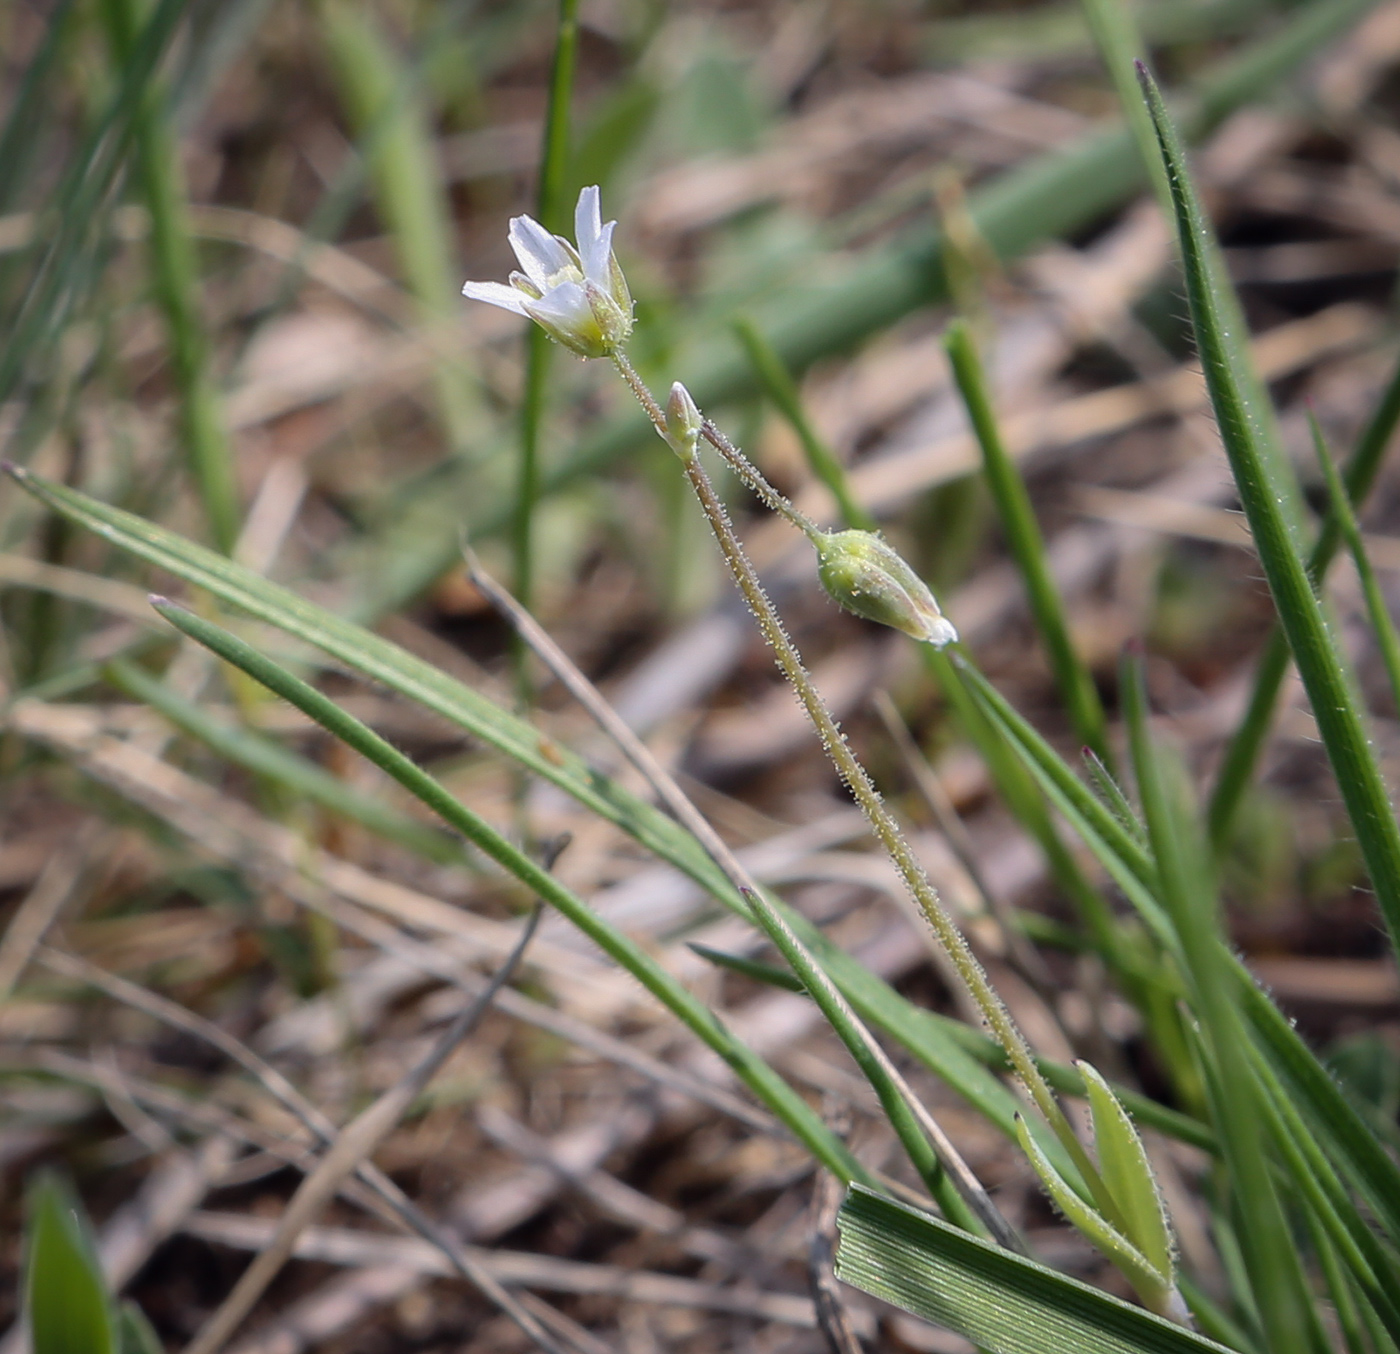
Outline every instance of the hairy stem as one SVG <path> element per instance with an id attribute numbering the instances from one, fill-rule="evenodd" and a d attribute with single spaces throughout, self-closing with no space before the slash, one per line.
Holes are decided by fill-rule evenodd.
<path id="1" fill-rule="evenodd" d="M 799 697 L 828 754 L 920 908 L 1032 1100 L 1098 1198 L 1103 1188 L 1096 1170 L 1035 1063 L 1029 1047 L 937 893 L 816 688 L 763 587 L 698 456 L 683 460 L 683 470 L 708 520 L 733 577 L 774 653 L 780 669 Z M 663 437 L 666 430 L 664 413 L 624 355 L 614 354 L 614 363 Z M 703 432 L 732 465 L 730 451 L 760 480 L 758 472 L 707 419 Z"/>

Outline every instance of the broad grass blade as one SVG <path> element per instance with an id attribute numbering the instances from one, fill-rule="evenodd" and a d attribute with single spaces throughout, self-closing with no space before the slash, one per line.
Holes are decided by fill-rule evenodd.
<path id="1" fill-rule="evenodd" d="M 852 1189 L 841 1211 L 837 1275 L 846 1282 L 957 1333 L 992 1354 L 1206 1354 L 1223 1354 L 1225 1347 L 1084 1284 L 950 1228 L 939 1220 L 858 1187 Z"/>

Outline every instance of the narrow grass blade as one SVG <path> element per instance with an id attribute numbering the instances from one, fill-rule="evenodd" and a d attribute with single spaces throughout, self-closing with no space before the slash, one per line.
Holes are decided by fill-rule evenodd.
<path id="1" fill-rule="evenodd" d="M 1242 1006 L 1254 1038 L 1260 1043 L 1317 1137 L 1393 1238 L 1400 1244 L 1400 1170 L 1379 1143 L 1377 1136 L 1294 1028 L 1237 960 L 1231 960 Z M 1176 950 L 1175 928 L 1156 897 L 1160 887 L 1153 864 L 1140 845 L 1074 776 L 1071 769 L 975 670 L 963 673 L 987 709 L 1021 750 L 1047 793 L 1132 900 L 1165 947 Z M 1145 1124 L 1144 1107 L 1124 1099 L 1133 1116 Z"/>
<path id="2" fill-rule="evenodd" d="M 163 83 L 153 81 L 146 89 L 134 114 L 136 150 L 142 191 L 151 226 L 149 252 L 154 290 L 168 329 L 171 364 L 181 403 L 181 443 L 212 539 L 225 554 L 234 549 L 242 514 L 228 436 L 209 367 L 208 345 L 200 317 L 200 283 L 177 147 L 170 125 L 171 112 Z M 104 0 L 102 7 L 115 66 L 122 69 L 132 57 L 145 7 L 134 0 Z"/>
<path id="3" fill-rule="evenodd" d="M 151 1324 L 139 1307 L 134 1302 L 126 1301 L 120 1305 L 117 1320 L 117 1346 L 119 1354 L 164 1354 L 163 1345 Z"/>
<path id="4" fill-rule="evenodd" d="M 10 316 L 0 353 L 0 403 L 13 397 L 29 365 L 39 360 L 60 335 L 95 274 L 95 258 L 101 246 L 102 232 L 134 133 L 136 116 L 151 79 L 172 43 L 191 0 L 160 0 L 144 24 L 109 102 L 76 149 L 44 212 L 43 246 L 37 260 L 32 263 L 22 297 Z M 32 430 L 27 443 L 33 445 L 36 435 Z"/>
<path id="5" fill-rule="evenodd" d="M 1400 1308 L 1394 1296 L 1400 1286 L 1400 1261 L 1394 1252 L 1383 1245 L 1354 1204 L 1283 1087 L 1258 1048 L 1251 1048 L 1251 1061 L 1264 1092 L 1261 1101 L 1269 1131 L 1287 1171 L 1315 1226 L 1319 1228 L 1393 1340 L 1400 1337 Z"/>
<path id="6" fill-rule="evenodd" d="M 820 1162 L 844 1180 L 867 1180 L 864 1169 L 793 1089 L 747 1046 L 729 1034 L 717 1017 L 664 969 L 640 946 L 601 919 L 583 902 L 403 754 L 315 689 L 226 631 L 162 599 L 155 600 L 156 609 L 171 624 L 296 707 L 399 782 L 451 826 L 566 917 L 715 1051 Z"/>
<path id="7" fill-rule="evenodd" d="M 1140 661 L 1127 660 L 1120 685 L 1141 804 L 1161 882 L 1162 903 L 1174 924 L 1189 985 L 1191 1010 L 1199 1024 L 1214 1123 L 1220 1139 L 1248 1277 L 1273 1354 L 1315 1354 L 1325 1345 L 1267 1157 L 1263 1128 L 1263 1093 L 1248 1059 L 1246 1027 L 1238 1001 L 1239 985 L 1222 932 L 1208 850 L 1184 806 L 1182 777 L 1155 748 L 1148 729 L 1146 695 Z"/>
<path id="8" fill-rule="evenodd" d="M 1259 665 L 1246 714 L 1226 749 L 1209 807 L 1210 837 L 1217 851 L 1227 839 L 1236 812 L 1251 779 L 1269 729 L 1275 705 L 1289 665 L 1290 653 L 1287 639 L 1276 623 Z M 1352 504 L 1359 508 L 1369 494 L 1400 418 L 1400 360 L 1396 364 L 1392 376 L 1349 462 L 1343 478 Z M 1323 580 L 1342 540 L 1335 511 L 1326 518 L 1308 559 L 1308 571 L 1315 585 Z"/>
<path id="9" fill-rule="evenodd" d="M 1144 69 L 1143 84 L 1172 186 L 1193 326 L 1215 414 L 1243 506 L 1278 613 L 1314 713 L 1393 944 L 1400 944 L 1400 830 L 1343 663 L 1282 508 L 1288 494 L 1271 472 L 1258 428 L 1251 418 L 1244 375 L 1237 369 L 1226 328 L 1228 318 L 1217 296 L 1218 279 L 1210 269 L 1206 243 L 1214 237 L 1191 183 L 1183 152 L 1160 95 Z"/>
<path id="10" fill-rule="evenodd" d="M 960 320 L 951 324 L 944 340 L 956 382 L 981 451 L 986 481 L 998 508 L 1007 542 L 1022 576 L 1038 630 L 1047 650 L 1055 679 L 1078 736 L 1107 765 L 1111 765 L 1103 707 L 1092 677 L 1074 649 L 1058 591 L 1050 574 L 1044 544 L 1025 483 L 1002 443 L 981 363 L 969 326 Z"/>
<path id="11" fill-rule="evenodd" d="M 878 530 L 877 522 L 852 495 L 844 467 L 814 428 L 803 407 L 799 390 L 783 360 L 751 320 L 740 317 L 733 326 L 762 389 L 797 435 L 811 471 L 832 493 L 845 526 L 870 531 Z"/>
<path id="12" fill-rule="evenodd" d="M 1225 1347 L 1084 1284 L 950 1228 L 938 1220 L 858 1187 L 852 1189 L 841 1211 L 837 1274 L 846 1282 L 957 1333 L 991 1354 L 1222 1354 Z"/>
<path id="13" fill-rule="evenodd" d="M 103 675 L 122 691 L 150 706 L 177 727 L 231 762 L 362 826 L 436 863 L 462 864 L 467 853 L 463 845 L 433 826 L 418 821 L 359 791 L 314 763 L 253 730 L 236 726 L 213 716 L 203 707 L 185 699 L 138 665 L 118 659 L 103 668 Z"/>
<path id="14" fill-rule="evenodd" d="M 0 213 L 10 213 L 18 207 L 28 172 L 43 144 L 43 137 L 37 134 L 45 99 L 49 98 L 49 83 L 65 44 L 71 38 L 69 19 L 75 8 L 74 0 L 61 0 L 46 15 L 44 37 L 27 61 L 18 86 L 13 95 L 0 136 Z"/>
<path id="15" fill-rule="evenodd" d="M 1101 799 L 1128 832 L 1141 843 L 1146 844 L 1146 831 L 1126 795 L 1111 772 L 1090 748 L 1085 748 L 1081 756 Z"/>
<path id="16" fill-rule="evenodd" d="M 343 99 L 357 128 L 374 129 L 367 148 L 376 204 L 392 236 L 398 267 L 426 325 L 444 325 L 458 315 L 459 290 L 454 253 L 452 220 L 417 83 L 410 80 L 373 10 L 342 0 L 321 7 L 327 45 Z M 478 430 L 478 404 L 475 387 L 462 364 L 440 360 L 433 379 L 441 422 L 456 455 L 467 456 Z"/>
<path id="17" fill-rule="evenodd" d="M 117 1354 L 114 1314 L 96 1254 L 87 1233 L 81 1207 L 68 1189 L 47 1173 L 39 1177 L 29 1195 L 25 1300 L 33 1354 Z"/>
<path id="18" fill-rule="evenodd" d="M 1341 535 L 1354 560 L 1369 618 L 1386 671 L 1396 708 L 1400 710 L 1400 640 L 1370 560 L 1348 493 L 1330 453 L 1315 415 L 1310 410 L 1309 419 L 1315 452 L 1327 486 L 1330 511 L 1336 517 Z"/>
<path id="19" fill-rule="evenodd" d="M 1306 1046 L 1290 1021 L 1251 979 L 1241 985 L 1242 998 L 1256 1040 L 1284 1086 L 1287 1099 L 1296 1105 L 1306 1120 L 1309 1132 L 1325 1149 L 1372 1212 L 1394 1246 L 1400 1246 L 1400 1171 L 1375 1134 L 1325 1067 Z"/>
<path id="20" fill-rule="evenodd" d="M 779 989 L 794 992 L 802 992 L 806 990 L 800 978 L 789 971 L 745 957 L 718 950 L 696 942 L 690 942 L 687 947 L 700 957 L 715 966 Z"/>
<path id="21" fill-rule="evenodd" d="M 12 466 L 9 472 L 42 503 L 112 544 L 317 647 L 355 671 L 425 706 L 556 786 L 686 874 L 735 914 L 751 920 L 748 906 L 695 839 L 667 815 L 591 769 L 580 757 L 455 679 L 377 635 L 327 611 L 234 562 L 154 524 Z M 919 1009 L 829 940 L 807 919 L 775 898 L 771 900 L 865 1020 L 910 1050 L 1010 1137 L 1017 1100 L 989 1069 L 1002 1066 L 992 1041 L 978 1032 Z M 1203 1131 L 1189 1119 L 1166 1112 L 1162 1129 L 1198 1141 Z M 1063 1070 L 1070 1093 L 1082 1094 L 1082 1082 L 1071 1068 Z M 1146 1122 L 1151 1101 L 1132 1111 Z"/>

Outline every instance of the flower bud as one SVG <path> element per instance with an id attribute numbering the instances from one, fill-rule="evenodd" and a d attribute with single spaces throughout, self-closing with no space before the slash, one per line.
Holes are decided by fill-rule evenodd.
<path id="1" fill-rule="evenodd" d="M 688 391 L 681 382 L 675 382 L 672 386 L 665 413 L 666 430 L 662 435 L 672 449 L 683 462 L 688 462 L 695 456 L 697 440 L 703 424 L 703 418 Z"/>
<path id="2" fill-rule="evenodd" d="M 827 592 L 838 604 L 864 618 L 888 625 L 939 649 L 958 639 L 956 628 L 944 617 L 928 587 L 892 547 L 876 534 L 859 529 L 817 534 L 812 541 L 818 553 L 818 574 Z"/>

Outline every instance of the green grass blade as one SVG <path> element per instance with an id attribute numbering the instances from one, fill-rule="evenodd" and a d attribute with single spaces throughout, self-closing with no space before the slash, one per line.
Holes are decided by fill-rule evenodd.
<path id="1" fill-rule="evenodd" d="M 1230 742 L 1223 757 L 1209 809 L 1210 838 L 1218 850 L 1227 839 L 1236 812 L 1251 779 L 1265 740 L 1291 656 L 1286 638 L 1276 622 L 1260 662 L 1246 715 Z M 1397 362 L 1389 382 L 1355 448 L 1343 477 L 1352 504 L 1358 509 L 1370 493 L 1400 418 L 1400 361 Z M 1308 559 L 1308 571 L 1316 586 L 1321 583 L 1341 543 L 1341 532 L 1335 512 L 1329 512 Z"/>
<path id="2" fill-rule="evenodd" d="M 114 1314 L 100 1266 L 86 1229 L 81 1207 L 68 1189 L 47 1173 L 39 1177 L 29 1196 L 25 1296 L 32 1354 L 117 1354 Z"/>
<path id="3" fill-rule="evenodd" d="M 1350 498 L 1328 448 L 1315 415 L 1309 411 L 1309 420 L 1315 452 L 1327 486 L 1330 510 L 1336 517 L 1342 537 L 1354 560 L 1368 614 L 1386 671 L 1396 708 L 1400 711 L 1400 640 L 1368 555 L 1361 530 L 1351 505 Z"/>
<path id="4" fill-rule="evenodd" d="M 1251 419 L 1244 378 L 1236 366 L 1226 330 L 1228 319 L 1217 297 L 1218 278 L 1212 272 L 1205 242 L 1214 238 L 1190 180 L 1182 149 L 1157 89 L 1144 70 L 1143 82 L 1172 186 L 1193 326 L 1216 418 L 1265 575 L 1325 745 L 1393 944 L 1400 944 L 1400 831 L 1353 692 L 1296 542 L 1280 507 L 1288 495 L 1272 475 L 1256 423 Z"/>
<path id="5" fill-rule="evenodd" d="M 838 1276 L 848 1283 L 959 1334 L 991 1354 L 1209 1354 L 1222 1354 L 1225 1347 L 1072 1279 L 955 1230 L 936 1219 L 858 1187 L 851 1190 L 839 1216 Z"/>
<path id="6" fill-rule="evenodd" d="M 981 363 L 969 326 L 959 319 L 950 326 L 944 341 L 955 379 L 983 457 L 984 475 L 999 512 L 1007 542 L 1024 581 L 1034 619 L 1047 650 L 1056 682 L 1078 736 L 1105 765 L 1111 765 L 1103 707 L 1091 675 L 1075 651 L 1058 591 L 1048 569 L 1044 543 L 1023 478 L 1002 444 Z"/>
<path id="7" fill-rule="evenodd" d="M 1162 902 L 1173 920 L 1191 992 L 1190 1005 L 1200 1030 L 1215 1123 L 1220 1139 L 1248 1277 L 1273 1354 L 1302 1354 L 1325 1347 L 1298 1256 L 1264 1151 L 1262 1092 L 1247 1055 L 1246 1027 L 1236 996 L 1239 986 L 1223 936 L 1209 853 L 1183 804 L 1184 784 L 1154 746 L 1150 736 L 1141 662 L 1128 660 L 1120 685 L 1140 799 L 1161 883 Z"/>
<path id="8" fill-rule="evenodd" d="M 1153 1310 L 1164 1311 L 1171 1287 L 1170 1270 L 1159 1271 L 1122 1232 L 1120 1217 L 1110 1221 L 1096 1208 L 1085 1201 L 1053 1167 L 1030 1133 L 1023 1118 L 1018 1118 L 1018 1141 L 1058 1212 L 1122 1273 L 1142 1300 Z"/>
<path id="9" fill-rule="evenodd" d="M 749 907 L 697 842 L 671 818 L 593 770 L 574 753 L 551 741 L 531 724 L 503 710 L 478 693 L 388 641 L 325 610 L 236 563 L 150 522 L 12 466 L 9 472 L 43 504 L 112 544 L 315 646 L 361 674 L 420 703 L 553 784 L 683 872 L 737 915 L 750 919 Z M 918 1009 L 825 937 L 813 924 L 776 898 L 771 900 L 865 1020 L 908 1048 L 1010 1137 L 1018 1101 L 988 1068 L 1002 1066 L 990 1040 L 977 1031 Z M 1204 1131 L 1190 1120 L 1166 1111 L 1162 1129 L 1196 1141 Z M 1082 1082 L 1071 1069 L 1064 1069 L 1065 1089 L 1081 1094 Z M 1131 1111 L 1146 1123 L 1152 1101 Z"/>
<path id="10" fill-rule="evenodd" d="M 70 34 L 69 19 L 75 8 L 74 0 L 61 0 L 46 16 L 44 37 L 27 62 L 0 133 L 0 213 L 9 213 L 17 208 L 28 171 L 43 143 L 43 137 L 35 134 L 41 118 L 43 101 L 48 97 L 49 81 Z"/>
<path id="11" fill-rule="evenodd" d="M 171 132 L 169 103 L 162 82 L 149 83 L 134 113 L 135 146 L 143 195 L 151 226 L 149 249 L 154 288 L 168 331 L 172 367 L 181 405 L 181 444 L 213 541 L 226 554 L 234 548 L 242 515 L 229 440 L 209 367 L 208 346 L 200 315 L 200 283 L 176 141 Z M 102 9 L 115 66 L 123 69 L 132 56 L 145 6 L 136 0 L 103 0 Z"/>
<path id="12" fill-rule="evenodd" d="M 151 78 L 169 49 L 191 0 L 162 0 L 151 13 L 121 70 L 121 78 L 110 100 L 74 153 L 44 213 L 44 229 L 37 238 L 46 243 L 32 266 L 22 297 L 9 317 L 0 354 L 0 403 L 12 398 L 30 364 L 38 361 L 62 333 L 74 308 L 86 293 L 95 273 L 113 187 L 119 178 L 134 132 L 136 116 Z M 28 442 L 31 446 L 37 435 L 31 432 Z"/>
<path id="13" fill-rule="evenodd" d="M 160 598 L 154 603 L 158 612 L 175 627 L 299 709 L 389 775 L 486 854 L 566 917 L 707 1044 L 818 1159 L 843 1180 L 868 1179 L 865 1171 L 815 1113 L 770 1066 L 726 1030 L 717 1017 L 664 969 L 640 946 L 601 919 L 585 903 L 448 792 L 436 779 L 321 693 L 228 632 Z"/>
<path id="14" fill-rule="evenodd" d="M 734 330 L 742 345 L 761 388 L 789 424 L 799 440 L 811 471 L 832 493 L 842 520 L 847 527 L 871 531 L 879 530 L 876 521 L 852 495 L 844 467 L 813 426 L 803 407 L 799 390 L 782 359 L 752 321 L 742 317 L 734 322 Z"/>
<path id="15" fill-rule="evenodd" d="M 1400 1308 L 1394 1296 L 1400 1288 L 1400 1259 L 1384 1246 L 1352 1202 L 1319 1145 L 1260 1050 L 1251 1046 L 1251 1061 L 1265 1093 L 1261 1098 L 1268 1128 L 1291 1179 L 1318 1226 L 1393 1339 L 1400 1337 Z"/>
<path id="16" fill-rule="evenodd" d="M 790 971 L 742 956 L 718 950 L 697 942 L 688 942 L 688 948 L 708 963 L 778 989 L 793 992 L 802 992 L 806 990 L 801 980 Z"/>
<path id="17" fill-rule="evenodd" d="M 118 1354 L 164 1354 L 163 1346 L 151 1324 L 139 1307 L 133 1302 L 127 1301 L 121 1304 L 118 1314 Z"/>
<path id="18" fill-rule="evenodd" d="M 1255 1038 L 1285 1088 L 1286 1096 L 1306 1119 L 1309 1132 L 1325 1149 L 1373 1213 L 1393 1244 L 1400 1247 L 1400 1169 L 1385 1151 L 1374 1129 L 1366 1122 L 1326 1068 L 1305 1045 L 1290 1021 L 1252 980 L 1241 984 L 1242 999 Z"/>
<path id="19" fill-rule="evenodd" d="M 122 691 L 150 706 L 183 732 L 200 741 L 222 757 L 381 836 L 439 864 L 463 864 L 466 853 L 461 843 L 426 823 L 420 822 L 365 794 L 314 763 L 253 730 L 213 717 L 204 707 L 187 700 L 136 664 L 118 659 L 104 666 L 103 675 Z"/>
<path id="20" fill-rule="evenodd" d="M 459 316 L 459 291 L 452 219 L 417 82 L 412 81 L 372 10 L 343 0 L 334 0 L 321 8 L 326 40 L 342 97 L 358 130 L 372 130 L 366 148 L 377 207 L 392 237 L 398 266 L 426 327 L 446 326 Z M 455 454 L 466 457 L 478 431 L 478 404 L 475 387 L 463 364 L 439 358 L 434 375 L 434 386 L 442 424 Z"/>

